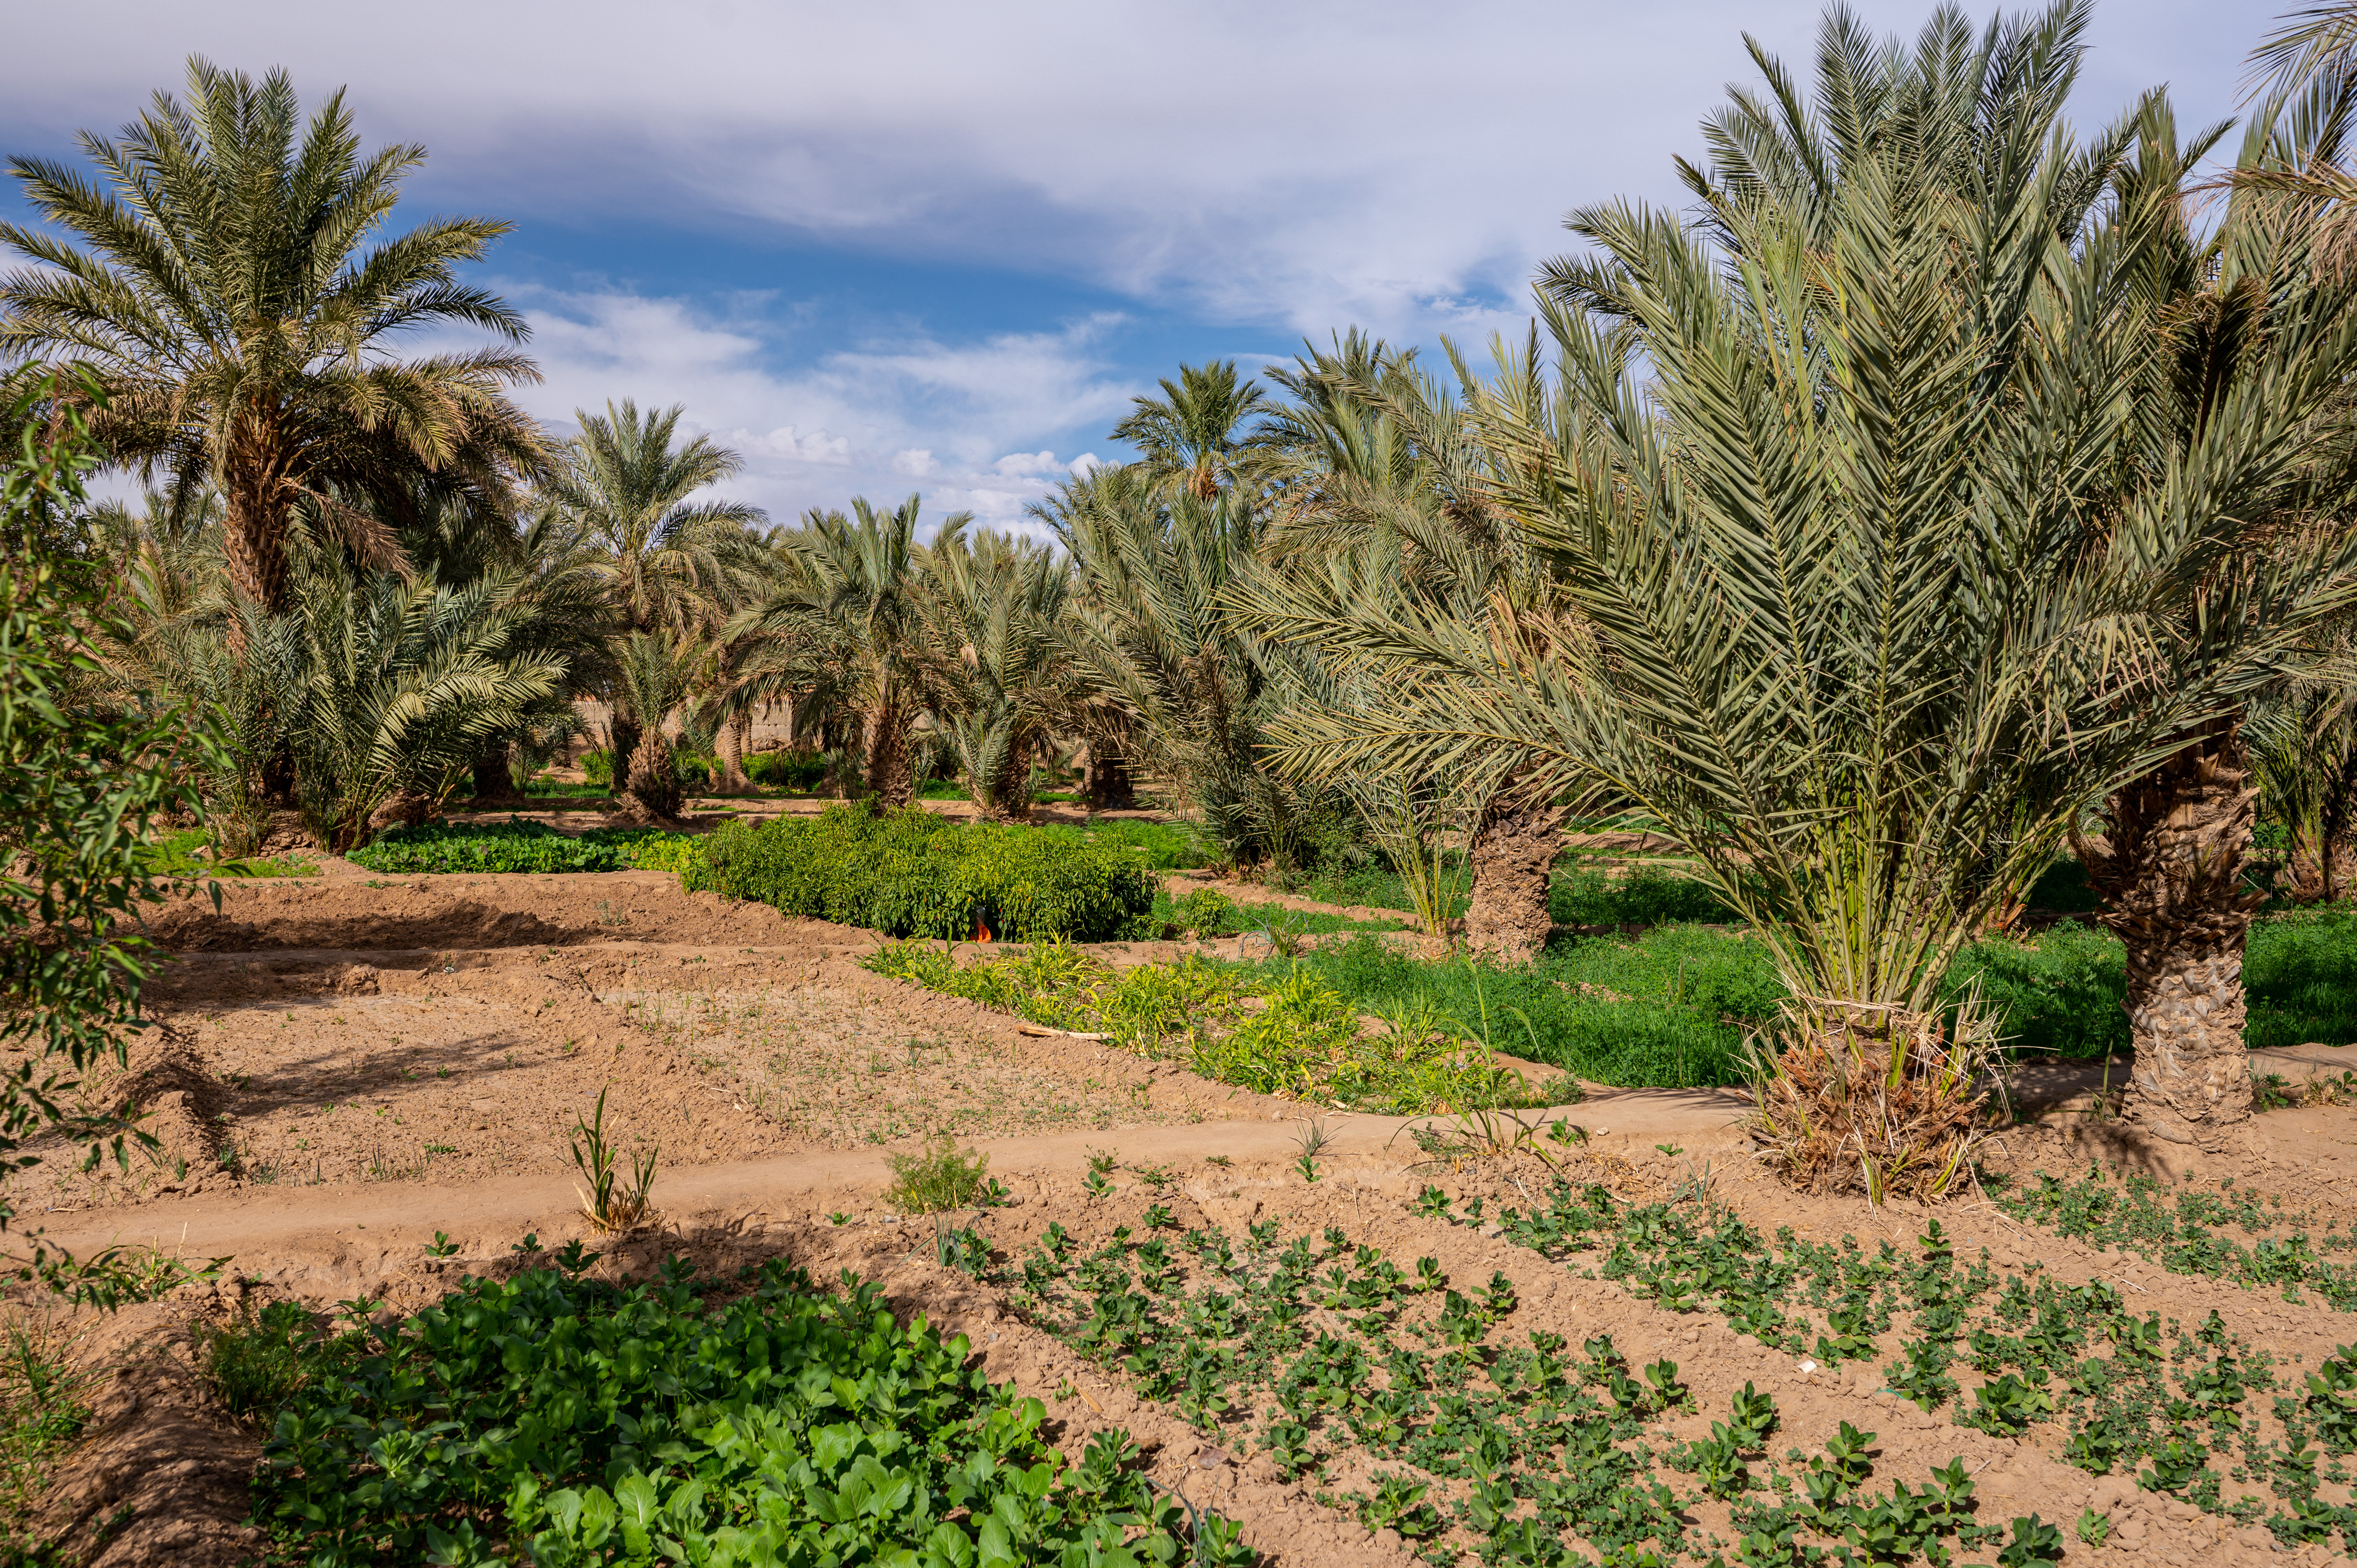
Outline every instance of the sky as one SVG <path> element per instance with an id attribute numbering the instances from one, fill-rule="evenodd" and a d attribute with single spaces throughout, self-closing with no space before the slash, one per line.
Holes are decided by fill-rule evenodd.
<path id="1" fill-rule="evenodd" d="M 745 458 L 726 490 L 790 522 L 808 509 L 923 494 L 928 519 L 967 509 L 987 525 L 1019 525 L 1024 505 L 1075 467 L 1131 456 L 1107 434 L 1134 399 L 1184 362 L 1277 363 L 1352 325 L 1421 347 L 1522 330 L 1534 266 L 1569 247 L 1563 214 L 1618 196 L 1679 205 L 1672 158 L 1701 154 L 1697 124 L 1734 82 L 1757 82 L 1744 32 L 1807 75 L 1821 10 L 1815 0 L 1261 3 L 817 3 L 412 0 L 397 7 L 118 0 L 104 5 L 18 7 L 6 27 L 16 67 L 0 109 L 0 153 L 72 159 L 77 131 L 114 132 L 159 89 L 178 90 L 190 53 L 254 73 L 283 65 L 307 102 L 344 87 L 365 144 L 419 142 L 431 156 L 407 182 L 394 229 L 439 212 L 497 216 L 516 225 L 475 274 L 527 315 L 544 379 L 518 400 L 560 433 L 611 399 L 669 406 Z M 2244 57 L 2277 8 L 2210 0 L 2099 0 L 2072 118 L 2089 129 L 2164 82 L 2189 126 L 2235 113 Z M 1876 31 L 1913 34 L 1932 7 L 1921 0 L 1856 0 Z"/>

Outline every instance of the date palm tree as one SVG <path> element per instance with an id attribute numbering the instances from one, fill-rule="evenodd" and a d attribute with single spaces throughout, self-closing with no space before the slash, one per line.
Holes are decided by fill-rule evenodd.
<path id="1" fill-rule="evenodd" d="M 849 513 L 813 510 L 801 528 L 780 532 L 772 543 L 775 559 L 769 579 L 726 628 L 739 703 L 790 701 L 798 734 L 849 730 L 863 755 L 869 798 L 880 811 L 904 810 L 915 798 L 912 745 L 917 719 L 952 680 L 926 630 L 926 548 L 916 542 L 920 499 L 913 494 L 899 507 L 887 512 L 856 497 Z M 961 511 L 943 520 L 936 542 L 955 542 L 972 518 Z"/>
<path id="2" fill-rule="evenodd" d="M 457 278 L 510 224 L 482 218 L 436 219 L 364 251 L 394 206 L 400 182 L 426 155 L 413 144 L 362 154 L 340 91 L 304 122 L 290 79 L 275 70 L 259 81 L 192 58 L 185 103 L 163 93 L 113 141 L 87 132 L 80 141 L 98 177 L 50 160 L 16 156 L 8 164 L 33 211 L 61 234 L 0 221 L 0 245 L 37 263 L 0 273 L 0 360 L 81 360 L 94 371 L 105 393 L 91 422 L 113 460 L 179 482 L 204 476 L 223 499 L 223 548 L 232 588 L 270 615 L 287 609 L 287 534 L 297 508 L 371 566 L 398 565 L 396 538 L 419 473 L 470 474 L 490 489 L 541 459 L 540 430 L 508 400 L 506 388 L 538 376 L 521 351 L 526 323 L 497 296 Z M 506 347 L 403 358 L 394 349 L 403 333 L 453 326 L 485 330 Z"/>
<path id="3" fill-rule="evenodd" d="M 1138 396 L 1131 412 L 1114 426 L 1113 435 L 1139 448 L 1141 468 L 1160 487 L 1185 491 L 1199 501 L 1211 502 L 1228 487 L 1247 483 L 1254 461 L 1265 454 L 1269 441 L 1259 423 L 1272 409 L 1265 392 L 1253 379 L 1240 376 L 1235 362 L 1222 360 L 1201 366 L 1182 366 L 1178 381 L 1160 380 L 1161 397 Z"/>
<path id="4" fill-rule="evenodd" d="M 927 552 L 926 629 L 947 681 L 933 703 L 934 719 L 957 757 L 974 803 L 993 820 L 1022 820 L 1032 804 L 1032 763 L 1055 729 L 1071 716 L 1082 680 L 1061 627 L 1072 585 L 1069 566 L 1049 550 L 987 531 L 973 536 L 947 532 Z"/>
<path id="5" fill-rule="evenodd" d="M 2293 499 L 2322 516 L 2351 499 L 2333 424 L 2357 358 L 2357 301 L 2282 247 L 2248 253 L 2270 314 L 2194 424 L 2147 416 L 2175 359 L 2171 297 L 2153 288 L 2147 242 L 2183 210 L 2182 159 L 2162 104 L 2147 101 L 2131 127 L 2159 178 L 2120 178 L 2117 206 L 2073 218 L 2073 172 L 2090 159 L 2123 171 L 2126 134 L 2076 147 L 2029 112 L 1998 123 L 1964 191 L 1908 165 L 1917 142 L 1893 136 L 1860 148 L 1818 208 L 1762 199 L 1697 224 L 1625 202 L 1582 210 L 1571 221 L 1598 250 L 1576 298 L 1544 300 L 1558 377 L 1536 407 L 1512 386 L 1476 391 L 1471 412 L 1498 457 L 1493 496 L 1555 572 L 1577 620 L 1464 619 L 1412 607 L 1378 623 L 1299 590 L 1262 593 L 1256 607 L 1276 636 L 1318 639 L 1362 665 L 1382 702 L 1351 722 L 1283 745 L 1297 765 L 1389 755 L 1428 774 L 1512 747 L 1566 792 L 1601 786 L 1642 809 L 1760 932 L 1788 989 L 1780 1051 L 1762 1067 L 1760 1133 L 1793 1178 L 1885 1194 L 1950 1191 L 1964 1168 L 1978 1118 L 1973 1072 L 1994 1031 L 1977 1007 L 1940 1011 L 1935 992 L 1952 956 L 2035 876 L 2084 812 L 2179 752 L 2184 735 L 2229 716 L 2357 586 L 2357 544 L 2334 531 L 2287 526 Z M 2276 549 L 2247 552 L 2251 517 L 2281 534 Z"/>
<path id="6" fill-rule="evenodd" d="M 753 530 L 767 522 L 767 513 L 748 502 L 697 496 L 742 470 L 741 456 L 705 436 L 676 439 L 683 407 L 642 411 L 627 398 L 601 414 L 576 409 L 577 435 L 561 448 L 545 495 L 579 532 L 590 556 L 587 568 L 602 579 L 619 621 L 627 633 L 658 636 L 670 645 L 715 642 L 730 612 L 739 606 L 762 564 Z M 624 789 L 645 719 L 632 708 L 627 682 L 608 688 L 613 776 L 617 789 Z"/>

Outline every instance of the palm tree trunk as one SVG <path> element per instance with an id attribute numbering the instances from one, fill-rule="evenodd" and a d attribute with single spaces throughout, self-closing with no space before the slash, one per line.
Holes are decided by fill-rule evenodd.
<path id="1" fill-rule="evenodd" d="M 283 464 L 265 435 L 242 440 L 232 453 L 223 477 L 225 565 L 233 590 L 274 616 L 287 609 L 287 563 L 285 545 L 285 509 L 282 495 Z M 242 630 L 237 618 L 231 617 L 229 632 L 233 644 L 242 647 Z"/>
<path id="2" fill-rule="evenodd" d="M 640 728 L 636 720 L 617 707 L 611 711 L 608 725 L 610 775 L 609 791 L 618 795 L 625 792 L 634 757 L 640 740 Z"/>
<path id="3" fill-rule="evenodd" d="M 649 726 L 640 736 L 633 750 L 626 792 L 635 815 L 644 818 L 668 821 L 677 819 L 683 800 L 674 768 L 670 747 L 659 726 Z"/>
<path id="4" fill-rule="evenodd" d="M 473 794 L 477 804 L 518 800 L 519 795 L 510 767 L 510 748 L 505 737 L 485 746 L 476 758 L 472 769 Z"/>
<path id="5" fill-rule="evenodd" d="M 866 781 L 874 808 L 880 811 L 898 811 L 907 809 L 915 798 L 909 715 L 895 703 L 887 703 L 877 707 L 869 715 L 866 732 Z"/>
<path id="6" fill-rule="evenodd" d="M 1553 862 L 1561 848 L 1565 808 L 1523 798 L 1508 784 L 1492 796 L 1481 814 L 1468 848 L 1472 877 L 1466 923 L 1467 946 L 1512 962 L 1528 961 L 1543 950 L 1553 928 L 1548 898 Z"/>
<path id="7" fill-rule="evenodd" d="M 750 792 L 751 785 L 744 768 L 743 761 L 746 743 L 751 722 L 749 714 L 740 714 L 720 724 L 716 736 L 716 746 L 720 773 L 715 792 L 726 795 L 739 795 Z"/>
<path id="8" fill-rule="evenodd" d="M 2241 874 L 2254 823 L 2255 793 L 2238 723 L 2227 719 L 2207 726 L 2159 768 L 2112 798 L 2106 837 L 2073 843 L 2092 886 L 2105 902 L 2097 918 L 2125 940 L 2134 1064 L 2124 1114 L 2158 1139 L 2213 1150 L 2223 1146 L 2253 1111 L 2242 970 L 2251 912 L 2264 899 L 2243 889 Z"/>
<path id="9" fill-rule="evenodd" d="M 1130 810 L 1135 807 L 1135 782 L 1119 743 L 1109 737 L 1098 737 L 1089 740 L 1085 794 L 1091 811 Z"/>

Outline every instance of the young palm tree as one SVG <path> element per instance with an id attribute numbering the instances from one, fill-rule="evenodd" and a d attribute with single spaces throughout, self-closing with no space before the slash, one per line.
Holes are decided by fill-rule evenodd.
<path id="1" fill-rule="evenodd" d="M 1294 371 L 1272 373 L 1297 400 L 1273 422 L 1279 514 L 1262 548 L 1288 575 L 1323 574 L 1325 591 L 1356 604 L 1361 618 L 1385 618 L 1402 596 L 1472 622 L 1502 613 L 1544 618 L 1555 593 L 1544 570 L 1501 524 L 1504 516 L 1484 492 L 1494 466 L 1458 401 L 1405 355 L 1353 333 L 1330 353 L 1315 351 Z M 1463 826 L 1472 886 L 1464 918 L 1467 944 L 1518 962 L 1534 956 L 1553 932 L 1548 894 L 1568 802 L 1524 788 L 1512 754 L 1501 750 L 1483 771 L 1451 775 L 1452 787 L 1384 768 L 1350 768 L 1336 777 L 1402 872 L 1425 891 L 1426 925 L 1437 934 L 1447 877 L 1438 838 Z M 1348 673 L 1334 673 L 1271 722 L 1271 735 L 1287 734 L 1308 714 L 1313 727 L 1366 701 Z M 1504 370 L 1529 401 L 1538 362 L 1535 344 Z"/>
<path id="2" fill-rule="evenodd" d="M 1240 378 L 1233 361 L 1218 361 L 1206 366 L 1182 366 L 1178 381 L 1161 380 L 1162 397 L 1135 397 L 1133 411 L 1114 426 L 1113 435 L 1139 448 L 1143 470 L 1160 487 L 1183 491 L 1202 502 L 1213 501 L 1226 488 L 1248 481 L 1249 469 L 1268 446 L 1265 432 L 1250 424 L 1270 411 L 1265 392 L 1250 378 Z"/>
<path id="3" fill-rule="evenodd" d="M 1237 865 L 1293 865 L 1303 832 L 1326 800 L 1324 789 L 1307 789 L 1276 775 L 1262 753 L 1265 723 L 1300 682 L 1277 686 L 1299 658 L 1268 647 L 1253 624 L 1232 615 L 1222 604 L 1222 592 L 1251 565 L 1250 526 L 1233 521 L 1252 499 L 1232 489 L 1205 502 L 1189 489 L 1165 490 L 1140 469 L 1106 467 L 1069 482 L 1033 512 L 1052 528 L 1073 562 L 1076 578 L 1067 631 L 1088 688 L 1081 711 L 1118 714 L 1127 722 L 1119 728 L 1099 717 L 1091 734 L 1125 734 L 1136 759 L 1157 770 L 1189 797 L 1226 855 Z"/>
<path id="4" fill-rule="evenodd" d="M 286 617 L 270 618 L 245 605 L 247 663 L 271 665 L 272 702 L 296 756 L 301 811 L 320 845 L 338 854 L 364 843 L 396 802 L 436 800 L 472 766 L 486 737 L 512 731 L 528 709 L 560 693 L 565 671 L 561 661 L 510 646 L 527 614 L 526 584 L 518 574 L 490 576 L 455 592 L 382 572 L 361 579 L 328 554 L 313 568 L 293 574 L 294 607 Z"/>
<path id="5" fill-rule="evenodd" d="M 1472 411 L 1498 457 L 1494 496 L 1555 574 L 1577 622 L 1462 619 L 1411 610 L 1374 625 L 1298 593 L 1263 605 L 1278 635 L 1323 639 L 1364 664 L 1385 700 L 1351 725 L 1289 749 L 1401 758 L 1428 773 L 1512 747 L 1566 791 L 1599 784 L 1644 810 L 1760 933 L 1789 990 L 1782 1049 L 1761 1081 L 1761 1131 L 1793 1176 L 1884 1193 L 1948 1191 L 1962 1172 L 1975 1124 L 1975 1048 L 1992 1037 L 1975 1007 L 1943 1017 L 1934 995 L 1950 958 L 2034 876 L 2086 810 L 2176 753 L 2181 735 L 2226 716 L 2357 584 L 2357 542 L 2312 530 L 2220 575 L 2251 516 L 2279 527 L 2286 490 L 2299 489 L 2322 515 L 2349 499 L 2347 475 L 2319 470 L 2319 439 L 2357 361 L 2357 316 L 2347 286 L 2292 264 L 2273 271 L 2270 328 L 2192 432 L 2143 416 L 2169 341 L 2143 242 L 2181 209 L 2181 188 L 2126 181 L 2119 206 L 2057 246 L 2080 150 L 2028 113 L 1997 125 L 1969 192 L 1918 177 L 1906 138 L 1864 147 L 1818 210 L 1765 200 L 1741 210 L 1735 253 L 1672 215 L 1616 204 L 1574 216 L 1603 258 L 1583 274 L 1603 311 L 1545 304 L 1561 373 L 1545 409 L 1523 409 L 1512 388 L 1477 393 Z M 2136 129 L 2152 145 L 2170 136 L 2149 105 Z"/>
<path id="6" fill-rule="evenodd" d="M 759 543 L 750 532 L 768 521 L 761 509 L 741 501 L 695 499 L 698 493 L 742 470 L 740 456 L 702 435 L 679 444 L 675 439 L 682 406 L 643 413 L 627 398 L 600 414 L 576 409 L 579 435 L 562 448 L 545 493 L 581 533 L 621 625 L 633 633 L 658 634 L 674 643 L 716 640 L 730 611 L 737 607 L 761 565 Z M 610 689 L 612 774 L 618 789 L 625 785 L 645 719 L 630 708 L 626 689 Z"/>
<path id="7" fill-rule="evenodd" d="M 915 798 L 911 742 L 916 720 L 950 681 L 925 630 L 926 551 L 915 542 L 920 499 L 913 495 L 894 511 L 881 511 L 863 498 L 854 499 L 851 513 L 812 511 L 801 528 L 781 532 L 773 542 L 777 558 L 771 577 L 727 628 L 739 702 L 790 701 L 798 733 L 815 734 L 847 724 L 864 755 L 869 796 L 880 811 L 901 811 Z M 944 520 L 936 542 L 956 540 L 972 517 L 963 511 Z"/>
<path id="8" fill-rule="evenodd" d="M 524 321 L 492 294 L 458 282 L 457 266 L 476 260 L 510 225 L 485 219 L 436 219 L 366 252 L 361 246 L 393 209 L 401 179 L 425 156 L 414 145 L 362 155 L 339 91 L 302 124 L 295 91 L 282 70 L 255 81 L 191 59 L 186 103 L 162 93 L 117 142 L 86 133 L 80 139 L 100 178 L 45 160 L 18 156 L 9 166 L 38 217 L 72 239 L 0 221 L 0 243 L 39 264 L 0 274 L 0 359 L 80 360 L 95 371 L 105 393 L 91 422 L 114 461 L 174 478 L 208 478 L 223 499 L 223 546 L 231 586 L 269 615 L 286 610 L 288 521 L 298 506 L 371 564 L 396 564 L 394 536 L 420 472 L 473 473 L 490 487 L 541 456 L 539 428 L 506 399 L 507 386 L 538 378 L 528 358 L 508 349 L 400 358 L 393 347 L 403 332 L 451 325 L 479 328 L 511 345 L 527 337 Z"/>
<path id="9" fill-rule="evenodd" d="M 1030 809 L 1032 762 L 1056 727 L 1071 714 L 1079 686 L 1078 673 L 1060 627 L 1071 585 L 1068 565 L 1049 551 L 991 532 L 974 536 L 951 532 L 936 542 L 927 554 L 927 633 L 950 680 L 934 704 L 935 721 L 957 757 L 974 803 L 993 820 L 1022 820 Z"/>

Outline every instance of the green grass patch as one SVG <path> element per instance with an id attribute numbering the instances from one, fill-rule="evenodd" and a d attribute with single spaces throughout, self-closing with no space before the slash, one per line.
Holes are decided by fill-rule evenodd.
<path id="1" fill-rule="evenodd" d="M 2253 1048 L 2291 1047 L 2312 1042 L 2336 1046 L 2357 1043 L 2357 906 L 2343 904 L 2331 908 L 2263 918 L 2254 924 L 2244 972 L 2249 1005 L 2244 1036 Z"/>
<path id="2" fill-rule="evenodd" d="M 155 841 L 150 847 L 152 875 L 163 879 L 298 877 L 319 875 L 317 864 L 296 854 L 271 857 L 256 856 L 221 860 L 211 858 L 211 834 L 208 830 L 197 828 L 178 831 Z"/>
<path id="3" fill-rule="evenodd" d="M 254 1487 L 255 1516 L 271 1532 L 265 1561 L 335 1568 L 377 1563 L 1251 1563 L 1233 1525 L 1209 1514 L 1193 1529 L 1177 1501 L 1151 1492 L 1125 1434 L 1105 1433 L 1074 1466 L 1042 1434 L 1045 1407 L 986 1379 L 962 1336 L 943 1337 L 920 1316 L 900 1325 L 873 1288 L 845 1275 L 845 1293 L 830 1296 L 779 1261 L 744 1271 L 717 1302 L 673 1259 L 654 1281 L 608 1284 L 582 1276 L 593 1255 L 577 1246 L 504 1283 L 470 1278 L 443 1302 L 388 1328 L 359 1328 L 301 1348 L 301 1373 L 277 1410 Z"/>
<path id="4" fill-rule="evenodd" d="M 1035 943 L 1028 950 L 960 967 L 942 948 L 909 942 L 886 947 L 861 961 L 871 970 L 1057 1028 L 1100 1034 L 1138 1053 L 1179 1059 L 1205 1077 L 1262 1092 L 1371 1113 L 1415 1114 L 1480 1106 L 1542 1106 L 1565 1097 L 1560 1089 L 1526 1092 L 1518 1075 L 1492 1068 L 1463 1032 L 1426 1013 L 1402 1012 L 1384 1031 L 1361 1031 L 1354 1006 L 1301 966 L 1292 966 L 1263 981 L 1191 955 L 1176 962 L 1116 969 L 1064 943 Z"/>
<path id="5" fill-rule="evenodd" d="M 402 873 L 558 873 L 650 869 L 683 872 L 694 863 L 697 839 L 656 829 L 602 829 L 571 836 L 544 823 L 518 819 L 505 822 L 457 825 L 433 823 L 393 829 L 347 858 L 373 871 Z"/>
<path id="6" fill-rule="evenodd" d="M 1182 822 L 1157 822 L 1142 819 L 1124 818 L 1101 820 L 1084 831 L 1097 843 L 1127 847 L 1138 853 L 1146 865 L 1157 871 L 1198 868 L 1211 864 L 1217 857 L 1214 849 L 1193 824 Z"/>
<path id="7" fill-rule="evenodd" d="M 1632 941 L 1589 938 L 1558 942 L 1530 967 L 1504 968 L 1475 961 L 1432 961 L 1414 958 L 1372 938 L 1316 949 L 1298 962 L 1360 1011 L 1378 1014 L 1423 1009 L 1479 1033 L 1486 1015 L 1495 1047 L 1602 1084 L 1686 1087 L 1742 1082 L 1739 1052 L 1745 1020 L 1774 1007 L 1773 972 L 1758 943 L 1696 928 L 1666 928 Z M 1273 983 L 1286 961 L 1271 960 L 1245 970 Z"/>
<path id="8" fill-rule="evenodd" d="M 1300 910 L 1273 903 L 1236 902 L 1214 888 L 1197 888 L 1174 900 L 1167 891 L 1157 894 L 1150 917 L 1157 926 L 1209 940 L 1254 932 L 1267 932 L 1275 942 L 1298 937 L 1405 929 L 1407 922 L 1385 919 L 1356 920 L 1329 911 Z"/>
<path id="9" fill-rule="evenodd" d="M 96 1378 L 72 1362 L 69 1337 L 58 1318 L 28 1316 L 0 1326 L 0 1559 L 13 1560 L 7 1543 L 27 1541 L 25 1528 L 48 1494 L 51 1472 L 67 1447 L 81 1434 L 91 1414 L 89 1400 Z"/>
<path id="10" fill-rule="evenodd" d="M 786 818 L 762 824 L 730 823 L 703 840 L 704 854 L 690 885 L 772 905 L 783 912 L 862 927 L 891 936 L 961 940 L 985 929 L 999 940 L 1103 941 L 1149 934 L 1157 881 L 1139 853 L 1117 842 L 1101 842 L 1080 829 L 948 822 L 921 809 L 883 817 L 862 809 L 836 807 L 816 817 Z"/>

